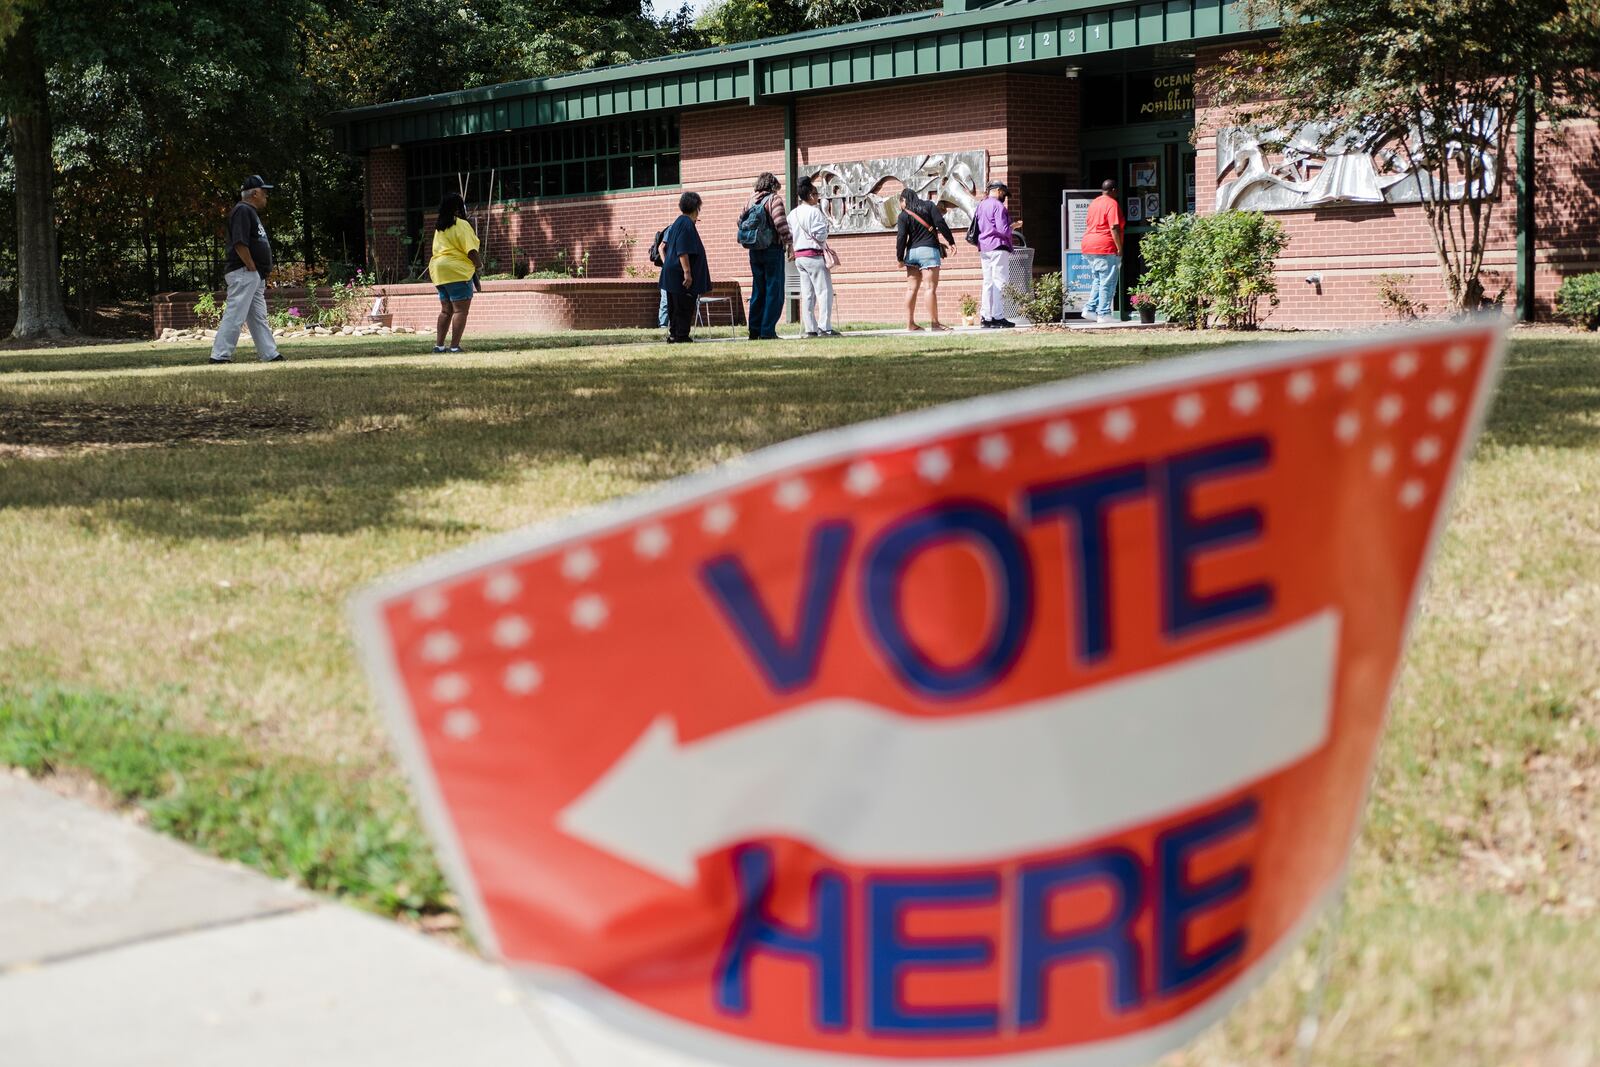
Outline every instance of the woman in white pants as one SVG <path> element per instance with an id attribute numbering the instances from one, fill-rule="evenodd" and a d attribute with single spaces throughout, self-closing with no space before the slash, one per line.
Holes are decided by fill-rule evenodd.
<path id="1" fill-rule="evenodd" d="M 810 178 L 802 178 L 798 184 L 796 206 L 788 217 L 793 240 L 793 252 L 799 273 L 801 318 L 805 337 L 840 336 L 832 327 L 833 295 L 830 266 L 839 263 L 838 255 L 827 245 L 829 230 L 827 218 L 818 205 L 821 197 Z"/>

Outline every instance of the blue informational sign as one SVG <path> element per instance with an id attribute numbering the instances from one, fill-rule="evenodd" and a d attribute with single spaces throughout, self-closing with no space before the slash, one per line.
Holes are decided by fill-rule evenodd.
<path id="1" fill-rule="evenodd" d="M 1092 277 L 1087 259 L 1080 249 L 1090 203 L 1099 195 L 1097 190 L 1064 190 L 1062 194 L 1061 213 L 1063 287 L 1067 298 L 1067 313 L 1079 311 L 1085 306 L 1092 290 Z"/>

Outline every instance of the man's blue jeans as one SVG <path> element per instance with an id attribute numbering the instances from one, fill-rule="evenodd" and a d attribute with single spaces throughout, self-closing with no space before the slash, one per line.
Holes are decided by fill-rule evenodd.
<path id="1" fill-rule="evenodd" d="M 1120 257 L 1115 254 L 1086 254 L 1086 258 L 1092 275 L 1091 295 L 1084 309 L 1085 314 L 1110 316 L 1113 312 L 1116 299 L 1118 278 L 1120 267 Z"/>
<path id="2" fill-rule="evenodd" d="M 775 244 L 766 249 L 750 249 L 749 256 L 752 274 L 752 282 L 747 319 L 750 338 L 776 336 L 775 328 L 783 312 L 785 284 L 785 253 L 780 245 Z"/>
<path id="3" fill-rule="evenodd" d="M 658 311 L 658 326 L 663 327 L 668 327 L 668 300 L 666 290 L 662 288 Z"/>

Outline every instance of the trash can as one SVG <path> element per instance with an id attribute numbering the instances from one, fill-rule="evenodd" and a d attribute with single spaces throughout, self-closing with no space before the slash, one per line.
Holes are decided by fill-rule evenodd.
<path id="1" fill-rule="evenodd" d="M 1025 292 L 1032 286 L 1032 273 L 1036 249 L 1027 246 L 1021 233 L 1016 233 L 1013 251 L 1008 263 L 1007 283 L 1018 290 Z M 1003 296 L 1003 315 L 1008 319 L 1014 320 L 1022 317 L 1020 311 L 1010 294 Z"/>

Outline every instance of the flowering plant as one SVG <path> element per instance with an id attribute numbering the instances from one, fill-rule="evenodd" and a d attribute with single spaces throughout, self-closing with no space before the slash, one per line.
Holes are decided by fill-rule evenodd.
<path id="1" fill-rule="evenodd" d="M 1132 309 L 1139 309 L 1147 306 L 1154 307 L 1156 304 L 1156 299 L 1151 295 L 1142 291 L 1134 291 L 1129 298 L 1129 304 Z"/>
<path id="2" fill-rule="evenodd" d="M 299 307 L 290 307 L 288 310 L 288 316 L 293 319 L 299 319 L 301 316 L 301 311 Z"/>

